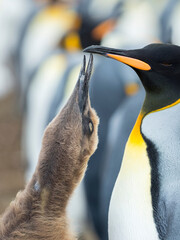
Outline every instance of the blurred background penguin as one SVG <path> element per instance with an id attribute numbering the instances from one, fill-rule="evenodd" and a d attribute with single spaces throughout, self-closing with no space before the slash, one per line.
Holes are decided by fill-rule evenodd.
<path id="1" fill-rule="evenodd" d="M 1 33 L 0 48 L 0 125 L 1 132 L 0 145 L 0 200 L 1 212 L 14 197 L 16 192 L 28 181 L 32 174 L 36 165 L 41 143 L 42 135 L 45 128 L 62 106 L 71 93 L 78 75 L 82 58 L 82 49 L 91 45 L 100 45 L 117 48 L 133 48 L 142 47 L 153 42 L 171 42 L 178 45 L 180 41 L 179 23 L 180 3 L 176 0 L 162 0 L 158 1 L 152 0 L 115 0 L 111 1 L 95 0 L 58 1 L 32 0 L 0 0 L 0 29 Z M 144 98 L 144 92 L 137 77 L 131 69 L 112 60 L 106 59 L 99 56 L 95 56 L 94 70 L 91 81 L 90 92 L 92 105 L 96 110 L 100 118 L 99 135 L 99 145 L 97 151 L 91 158 L 83 181 L 70 201 L 68 213 L 74 229 L 81 239 L 99 239 L 104 240 L 108 239 L 107 227 L 108 223 L 108 211 L 110 198 L 115 181 L 120 168 L 125 144 L 139 112 Z"/>

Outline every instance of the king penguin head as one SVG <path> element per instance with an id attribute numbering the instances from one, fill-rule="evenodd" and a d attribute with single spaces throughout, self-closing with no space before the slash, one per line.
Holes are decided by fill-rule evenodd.
<path id="1" fill-rule="evenodd" d="M 143 111 L 148 112 L 162 108 L 175 102 L 180 98 L 180 47 L 175 45 L 169 44 L 151 44 L 143 48 L 134 50 L 122 50 L 104 47 L 98 46 L 90 46 L 83 51 L 91 53 L 95 53 L 117 60 L 126 64 L 133 68 L 139 76 L 142 83 L 146 91 L 146 97 L 145 102 L 143 106 Z"/>

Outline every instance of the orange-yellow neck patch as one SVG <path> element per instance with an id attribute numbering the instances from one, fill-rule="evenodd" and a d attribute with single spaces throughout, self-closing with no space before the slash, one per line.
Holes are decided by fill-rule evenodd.
<path id="1" fill-rule="evenodd" d="M 135 145 L 142 145 L 143 141 L 144 142 L 141 132 L 141 125 L 144 115 L 144 114 L 145 113 L 141 112 L 138 117 L 135 124 L 133 129 L 129 137 L 128 143 Z M 178 99 L 178 100 L 171 104 L 159 109 L 153 111 L 147 114 L 149 114 L 155 112 L 161 111 L 174 106 L 180 103 L 180 99 Z"/>
<path id="2" fill-rule="evenodd" d="M 144 115 L 141 113 L 140 113 L 135 124 L 133 129 L 130 135 L 128 142 L 134 145 L 142 145 L 142 144 L 144 141 L 140 131 L 142 120 Z"/>

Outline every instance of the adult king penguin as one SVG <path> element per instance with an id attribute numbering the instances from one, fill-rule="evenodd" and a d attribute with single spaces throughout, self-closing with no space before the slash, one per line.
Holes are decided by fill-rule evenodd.
<path id="1" fill-rule="evenodd" d="M 109 212 L 109 234 L 110 240 L 159 240 L 176 240 L 180 239 L 180 166 L 179 158 L 180 148 L 180 121 L 179 123 L 180 114 L 180 47 L 175 45 L 167 44 L 151 44 L 141 49 L 133 50 L 119 50 L 97 46 L 93 46 L 85 49 L 86 52 L 97 53 L 115 59 L 132 67 L 139 76 L 146 91 L 146 97 L 138 118 L 126 144 L 122 165 L 112 194 Z"/>

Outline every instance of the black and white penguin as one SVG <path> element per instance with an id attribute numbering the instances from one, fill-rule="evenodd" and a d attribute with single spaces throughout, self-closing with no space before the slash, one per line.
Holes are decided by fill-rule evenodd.
<path id="1" fill-rule="evenodd" d="M 110 240 L 116 240 L 120 239 L 131 240 L 156 240 L 160 239 L 173 240 L 179 239 L 180 235 L 180 228 L 179 224 L 180 214 L 180 206 L 179 202 L 180 192 L 180 173 L 179 175 L 180 167 L 179 159 L 180 143 L 179 130 L 180 126 L 179 121 L 178 114 L 180 114 L 180 60 L 180 47 L 175 45 L 167 44 L 151 44 L 141 49 L 133 50 L 120 50 L 109 48 L 92 46 L 85 50 L 86 52 L 97 53 L 115 59 L 132 67 L 139 76 L 146 91 L 146 97 L 139 116 L 127 142 L 121 168 L 112 194 L 109 213 L 109 236 Z"/>

